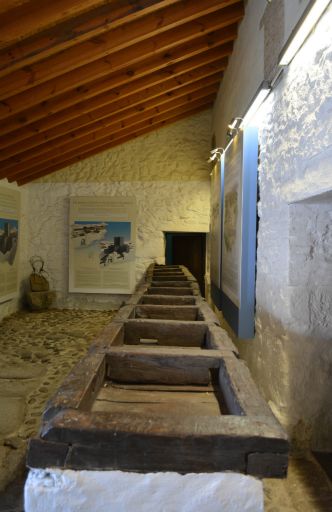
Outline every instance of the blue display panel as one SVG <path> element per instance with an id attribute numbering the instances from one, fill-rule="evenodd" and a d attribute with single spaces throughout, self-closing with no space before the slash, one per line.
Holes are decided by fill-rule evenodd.
<path id="1" fill-rule="evenodd" d="M 220 202 L 222 207 L 221 252 L 221 284 L 212 283 L 211 290 L 212 299 L 218 308 L 222 310 L 224 317 L 239 338 L 254 338 L 255 290 L 256 260 L 257 199 L 258 132 L 255 127 L 248 127 L 239 132 L 223 156 L 221 162 L 221 180 L 222 184 Z"/>

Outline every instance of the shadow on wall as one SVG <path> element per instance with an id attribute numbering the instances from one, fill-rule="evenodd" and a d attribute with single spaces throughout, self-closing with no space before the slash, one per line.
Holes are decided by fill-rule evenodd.
<path id="1" fill-rule="evenodd" d="M 332 224 L 332 191 L 291 204 L 288 209 L 289 223 L 285 239 L 288 245 L 285 249 L 285 256 L 278 251 L 277 245 L 273 245 L 272 252 L 277 259 L 266 268 L 261 258 L 257 287 L 256 335 L 253 341 L 236 341 L 241 354 L 246 360 L 258 385 L 278 418 L 288 431 L 296 449 L 310 448 L 319 451 L 332 451 L 331 431 L 332 425 L 332 396 L 330 390 L 332 371 Z M 283 240 L 277 239 L 282 248 Z M 275 275 L 268 274 L 274 268 Z"/>
<path id="2" fill-rule="evenodd" d="M 331 340 L 317 340 L 313 336 L 300 334 L 284 324 L 262 308 L 257 308 L 256 335 L 254 340 L 238 340 L 226 322 L 222 319 L 222 327 L 226 329 L 233 341 L 239 348 L 240 355 L 246 362 L 258 387 L 277 418 L 287 431 L 291 441 L 294 452 L 299 453 L 305 452 L 309 449 L 320 451 L 331 451 L 332 400 L 330 391 L 332 351 L 331 346 Z"/>

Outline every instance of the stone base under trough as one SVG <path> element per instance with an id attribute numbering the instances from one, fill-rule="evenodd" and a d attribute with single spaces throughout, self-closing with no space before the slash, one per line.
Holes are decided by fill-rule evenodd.
<path id="1" fill-rule="evenodd" d="M 107 510 L 107 512 L 228 512 L 263 512 L 263 487 L 261 481 L 252 477 L 235 473 L 190 474 L 182 475 L 173 472 L 140 474 L 117 471 L 78 471 L 54 469 L 46 470 L 35 469 L 30 471 L 25 487 L 25 512 L 32 512 L 94 512 L 98 510 Z"/>

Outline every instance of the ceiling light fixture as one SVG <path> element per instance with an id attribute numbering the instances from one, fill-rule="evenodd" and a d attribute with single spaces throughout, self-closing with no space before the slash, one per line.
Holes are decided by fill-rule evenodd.
<path id="1" fill-rule="evenodd" d="M 248 125 L 254 116 L 269 94 L 271 90 L 271 86 L 269 82 L 263 81 L 260 86 L 258 90 L 252 100 L 248 109 L 243 118 L 242 126 L 244 127 Z"/>
<path id="2" fill-rule="evenodd" d="M 287 43 L 285 48 L 282 52 L 279 61 L 280 66 L 288 66 L 292 60 L 326 9 L 331 2 L 331 0 L 313 0 L 305 11 L 303 15 L 293 31 Z"/>

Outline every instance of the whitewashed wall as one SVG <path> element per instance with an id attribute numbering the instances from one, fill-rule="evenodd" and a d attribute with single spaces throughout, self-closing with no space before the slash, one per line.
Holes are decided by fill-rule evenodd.
<path id="1" fill-rule="evenodd" d="M 137 280 L 141 278 L 146 267 L 152 262 L 157 260 L 162 264 L 165 252 L 163 231 L 207 231 L 209 224 L 209 182 L 151 182 L 131 182 L 54 184 L 50 183 L 32 185 L 29 190 L 29 215 L 27 255 L 37 253 L 44 258 L 52 280 L 52 287 L 56 290 L 58 298 L 57 304 L 59 307 L 100 309 L 117 307 L 126 296 L 68 293 L 68 246 L 69 226 L 68 222 L 69 206 L 69 197 L 74 195 L 101 196 L 120 196 L 135 197 L 138 205 L 136 256 Z"/>
<path id="2" fill-rule="evenodd" d="M 148 264 L 156 260 L 163 262 L 165 252 L 163 231 L 186 231 L 207 232 L 209 228 L 209 168 L 206 160 L 210 147 L 210 128 L 211 112 L 207 111 L 144 136 L 44 178 L 37 183 L 33 183 L 27 186 L 28 206 L 27 242 L 23 256 L 25 263 L 33 253 L 40 255 L 44 258 L 51 277 L 52 288 L 57 291 L 57 307 L 104 309 L 117 307 L 127 296 L 68 293 L 68 273 L 69 197 L 74 195 L 101 196 L 126 196 L 135 197 L 138 207 L 136 257 L 137 271 L 137 280 L 139 280 Z M 24 272 L 29 273 L 27 265 Z"/>
<path id="3" fill-rule="evenodd" d="M 266 0 L 247 0 L 245 8 L 245 16 L 239 27 L 238 37 L 235 43 L 233 52 L 223 79 L 213 111 L 213 132 L 216 138 L 216 145 L 225 147 L 227 126 L 234 117 L 243 117 L 251 101 L 263 80 L 270 80 L 273 73 L 274 66 L 280 52 L 310 0 L 274 0 L 270 3 Z"/>
<path id="4" fill-rule="evenodd" d="M 260 190 L 256 301 L 256 338 L 238 343 L 241 354 L 247 361 L 257 383 L 276 414 L 302 448 L 309 446 L 318 450 L 331 450 L 332 405 L 331 384 L 332 349 L 332 235 L 332 193 L 332 121 L 332 33 L 330 29 L 332 22 L 332 8 L 330 7 L 311 36 L 295 58 L 266 102 L 260 116 L 260 159 L 259 176 Z M 225 94 L 223 101 L 227 105 L 230 98 Z M 237 67 L 238 61 L 233 61 L 232 66 Z M 230 85 L 224 82 L 224 91 Z M 223 102 L 216 108 L 223 109 Z M 229 101 L 236 102 L 236 96 Z"/>

